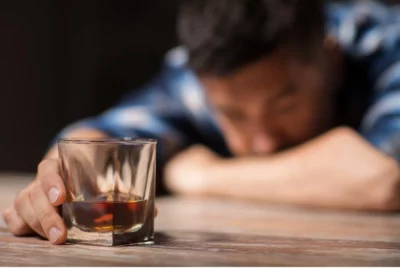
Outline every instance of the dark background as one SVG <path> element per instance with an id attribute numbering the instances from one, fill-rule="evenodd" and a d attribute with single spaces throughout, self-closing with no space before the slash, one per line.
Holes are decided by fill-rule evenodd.
<path id="1" fill-rule="evenodd" d="M 0 170 L 35 171 L 37 164 L 45 152 L 50 141 L 62 127 L 80 118 L 96 114 L 111 106 L 125 92 L 142 84 L 158 70 L 165 51 L 176 45 L 175 17 L 178 0 L 137 0 L 97 1 L 93 0 L 75 1 L 45 1 L 18 0 L 14 1 L 0 1 L 0 128 Z"/>
<path id="2" fill-rule="evenodd" d="M 139 87 L 158 70 L 164 54 L 170 48 L 177 44 L 175 30 L 175 16 L 180 0 L 118 0 L 114 1 L 76 0 L 67 1 L 47 0 L 34 1 L 30 0 L 0 1 L 0 170 L 33 172 L 45 152 L 50 141 L 62 127 L 80 118 L 97 114 L 109 107 L 130 89 Z"/>

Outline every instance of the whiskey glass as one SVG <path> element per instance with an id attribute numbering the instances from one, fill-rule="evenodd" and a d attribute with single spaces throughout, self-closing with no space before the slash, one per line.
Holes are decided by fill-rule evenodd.
<path id="1" fill-rule="evenodd" d="M 113 246 L 131 244 L 152 244 L 154 237 L 154 214 L 156 155 L 156 140 L 146 139 L 135 139 L 125 138 L 123 139 L 62 139 L 58 141 L 58 146 L 61 163 L 61 174 L 66 190 L 66 200 L 62 206 L 62 216 L 68 232 L 67 243 L 78 243 L 94 245 Z"/>

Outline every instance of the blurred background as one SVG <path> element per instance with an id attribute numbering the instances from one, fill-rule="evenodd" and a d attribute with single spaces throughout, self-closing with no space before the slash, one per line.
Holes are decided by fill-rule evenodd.
<path id="1" fill-rule="evenodd" d="M 83 1 L 27 0 L 0 1 L 0 119 L 1 123 L 0 140 L 0 170 L 34 172 L 45 152 L 50 141 L 62 127 L 80 118 L 97 114 L 114 104 L 124 93 L 143 84 L 159 69 L 164 53 L 177 44 L 175 28 L 175 19 L 180 0 L 135 0 L 102 1 L 88 0 Z"/>
<path id="2" fill-rule="evenodd" d="M 28 0 L 16 0 L 12 1 L 0 1 L 0 120 L 1 124 L 0 141 L 0 170 L 11 171 L 35 171 L 38 163 L 43 156 L 50 141 L 59 130 L 67 124 L 83 117 L 97 114 L 112 105 L 129 89 L 136 88 L 148 80 L 159 68 L 165 52 L 176 44 L 175 19 L 178 0 L 97 1 L 93 0 L 78 1 Z"/>

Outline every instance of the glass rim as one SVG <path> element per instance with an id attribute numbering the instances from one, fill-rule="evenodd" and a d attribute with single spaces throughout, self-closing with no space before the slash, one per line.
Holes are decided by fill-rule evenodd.
<path id="1" fill-rule="evenodd" d="M 70 144 L 96 144 L 100 145 L 105 144 L 114 144 L 135 145 L 141 145 L 156 144 L 157 140 L 156 139 L 144 138 L 137 138 L 126 137 L 122 138 L 60 138 L 57 143 Z"/>

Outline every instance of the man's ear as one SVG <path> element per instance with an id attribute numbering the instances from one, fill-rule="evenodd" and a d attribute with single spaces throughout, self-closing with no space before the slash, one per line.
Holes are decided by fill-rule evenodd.
<path id="1" fill-rule="evenodd" d="M 333 73 L 336 81 L 334 81 L 340 84 L 342 80 L 343 82 L 345 72 L 346 64 L 345 66 L 343 52 L 339 44 L 333 37 L 329 35 L 325 37 L 323 44 L 323 51 L 325 60 L 328 68 L 327 68 L 329 72 Z"/>
<path id="2" fill-rule="evenodd" d="M 340 55 L 341 53 L 340 45 L 339 44 L 333 36 L 327 35 L 324 39 L 323 44 L 323 48 L 325 53 L 327 53 L 331 56 L 336 57 Z"/>

